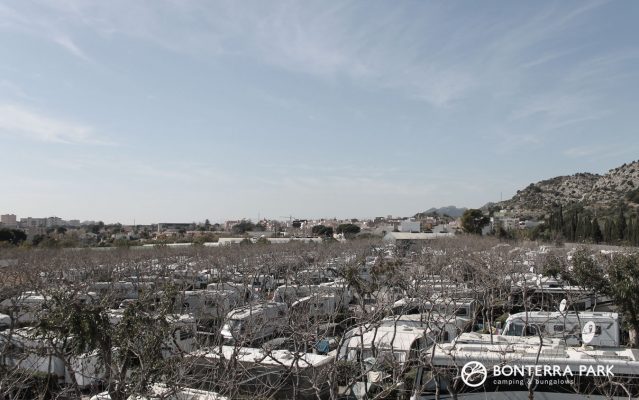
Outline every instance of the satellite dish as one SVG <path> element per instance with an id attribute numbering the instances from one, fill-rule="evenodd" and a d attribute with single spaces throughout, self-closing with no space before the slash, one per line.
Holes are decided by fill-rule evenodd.
<path id="1" fill-rule="evenodd" d="M 596 330 L 596 326 L 594 321 L 589 321 L 589 322 L 585 324 L 582 330 L 582 341 L 586 344 L 590 344 L 594 338 Z"/>
<path id="2" fill-rule="evenodd" d="M 562 314 L 563 313 L 566 311 L 567 307 L 567 301 L 566 299 L 562 299 L 559 306 L 559 310 Z"/>

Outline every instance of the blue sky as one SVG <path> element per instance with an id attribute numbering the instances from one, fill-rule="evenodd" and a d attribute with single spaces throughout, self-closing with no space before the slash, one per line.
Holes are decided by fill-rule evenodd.
<path id="1" fill-rule="evenodd" d="M 0 192 L 0 213 L 39 216 L 145 223 L 161 221 L 194 221 L 265 217 L 372 217 L 380 215 L 410 215 L 434 206 L 453 205 L 475 207 L 510 196 L 529 183 L 554 176 L 586 171 L 599 173 L 638 158 L 639 79 L 639 1 L 480 2 L 458 1 L 335 1 L 117 1 L 0 1 L 0 167 L 4 171 Z"/>

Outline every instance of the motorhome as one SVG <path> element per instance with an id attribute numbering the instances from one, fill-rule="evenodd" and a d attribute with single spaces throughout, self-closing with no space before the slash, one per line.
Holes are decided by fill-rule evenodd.
<path id="1" fill-rule="evenodd" d="M 346 308 L 353 298 L 352 292 L 344 283 L 336 282 L 331 282 L 318 285 L 283 285 L 278 287 L 274 292 L 273 297 L 273 301 L 285 303 L 290 306 L 295 302 L 301 299 L 318 294 L 325 295 L 333 295 L 337 296 L 337 300 L 341 308 Z"/>
<path id="2" fill-rule="evenodd" d="M 290 310 L 291 314 L 294 315 L 297 321 L 301 316 L 303 319 L 322 320 L 327 320 L 331 318 L 336 318 L 338 314 L 343 308 L 339 297 L 334 294 L 327 294 L 318 293 L 301 298 L 292 304 Z"/>
<path id="3" fill-rule="evenodd" d="M 82 354 L 70 357 L 65 361 L 60 355 L 59 349 L 56 350 L 55 346 L 62 346 L 61 341 L 43 337 L 35 328 L 20 328 L 10 332 L 0 333 L 0 348 L 3 352 L 2 359 L 7 367 L 15 367 L 34 372 L 45 374 L 53 378 L 60 384 L 73 382 L 70 374 L 74 373 L 75 381 L 80 388 L 86 388 L 100 381 L 105 376 L 101 361 L 96 352 Z M 66 361 L 70 362 L 68 367 Z"/>
<path id="4" fill-rule="evenodd" d="M 354 361 L 367 359 L 371 357 L 375 358 L 379 356 L 376 351 L 381 353 L 392 352 L 393 357 L 397 362 L 404 363 L 416 357 L 416 350 L 427 348 L 432 342 L 448 342 L 454 339 L 467 325 L 470 320 L 460 317 L 447 318 L 415 314 L 417 315 L 390 316 L 375 324 L 366 324 L 354 327 L 346 333 L 338 354 L 338 359 Z"/>
<path id="5" fill-rule="evenodd" d="M 199 291 L 187 291 L 179 293 L 175 302 L 175 312 L 179 314 L 190 314 L 201 323 L 209 324 L 211 323 L 216 324 L 222 321 L 229 311 L 244 303 L 238 290 L 201 290 Z"/>
<path id="6" fill-rule="evenodd" d="M 118 282 L 97 282 L 90 285 L 90 290 L 98 295 L 100 299 L 105 299 L 117 306 L 125 299 L 131 299 L 135 300 L 139 298 L 138 288 L 131 282 L 120 281 Z"/>
<path id="7" fill-rule="evenodd" d="M 237 367 L 233 372 L 238 391 L 238 398 L 249 398 L 253 397 L 281 399 L 308 399 L 327 398 L 329 387 L 326 377 L 335 360 L 334 354 L 323 355 L 285 350 L 267 350 L 260 348 L 238 347 L 225 345 L 191 353 L 187 359 L 187 364 L 191 366 L 186 376 L 198 382 L 201 389 L 208 390 L 221 391 L 219 383 L 224 381 L 228 372 L 220 367 L 220 361 L 234 359 Z"/>
<path id="8" fill-rule="evenodd" d="M 250 305 L 235 309 L 229 312 L 226 317 L 226 322 L 222 328 L 221 333 L 225 343 L 231 344 L 238 343 L 253 343 L 274 336 L 279 332 L 287 325 L 288 313 L 288 308 L 285 303 L 269 302 L 265 302 Z"/>
<path id="9" fill-rule="evenodd" d="M 298 271 L 294 276 L 292 280 L 295 282 L 302 284 L 307 284 L 317 285 L 323 283 L 333 282 L 337 278 L 337 274 L 334 269 L 322 269 L 318 268 L 316 269 L 306 269 Z"/>
<path id="10" fill-rule="evenodd" d="M 567 345 L 582 345 L 582 328 L 590 321 L 595 322 L 595 335 L 588 345 L 606 347 L 617 347 L 621 345 L 621 322 L 618 314 L 609 312 L 540 312 L 523 312 L 510 315 L 505 323 L 502 334 L 509 336 L 539 336 L 564 339 Z"/>
<path id="11" fill-rule="evenodd" d="M 447 297 L 442 297 L 435 295 L 427 300 L 416 298 L 404 298 L 395 302 L 393 306 L 393 314 L 398 315 L 405 315 L 427 313 L 437 316 L 450 316 L 454 315 L 466 318 L 474 318 L 479 312 L 480 306 L 477 300 L 470 298 L 460 298 L 456 299 Z"/>
<path id="12" fill-rule="evenodd" d="M 465 399 L 476 400 L 488 398 L 503 400 L 549 399 L 574 400 L 586 398 L 598 400 L 639 398 L 639 354 L 635 349 L 624 348 L 568 347 L 562 339 L 505 336 L 471 333 L 463 333 L 451 344 L 439 344 L 428 350 L 430 363 L 418 368 L 411 400 L 431 400 L 436 394 L 441 399 Z"/>
<path id="13" fill-rule="evenodd" d="M 274 290 L 277 286 L 277 282 L 273 275 L 267 274 L 259 274 L 252 277 L 252 281 L 251 286 L 254 291 L 259 291 L 263 292 L 270 291 Z"/>
<path id="14" fill-rule="evenodd" d="M 46 299 L 43 295 L 32 292 L 25 292 L 20 295 L 12 298 L 6 299 L 0 303 L 0 311 L 7 314 L 13 320 L 15 324 L 20 326 L 32 324 L 38 321 L 42 313 L 46 312 L 43 307 L 46 303 Z"/>
<path id="15" fill-rule="evenodd" d="M 209 291 L 232 290 L 238 293 L 239 297 L 243 299 L 243 301 L 247 301 L 251 300 L 254 296 L 254 294 L 249 286 L 242 283 L 234 282 L 217 282 L 215 283 L 211 283 L 207 285 L 206 290 Z"/>
<path id="16" fill-rule="evenodd" d="M 192 351 L 196 348 L 196 337 L 197 327 L 195 318 L 189 315 L 180 315 L 172 314 L 166 316 L 166 320 L 171 327 L 170 336 L 165 339 L 161 348 L 162 354 L 165 358 L 168 358 Z M 124 317 L 125 310 L 117 309 L 109 310 L 108 315 L 110 323 L 115 325 L 121 322 Z"/>
<path id="17" fill-rule="evenodd" d="M 369 397 L 373 391 L 390 382 L 396 384 L 399 377 L 386 374 L 387 367 L 391 366 L 405 369 L 417 364 L 421 354 L 434 343 L 448 342 L 456 338 L 460 331 L 468 324 L 469 320 L 461 317 L 444 318 L 425 315 L 407 315 L 396 317 L 387 317 L 377 324 L 369 324 L 357 326 L 345 334 L 338 351 L 337 360 L 359 364 L 365 373 L 366 379 L 354 382 L 347 386 L 341 388 L 341 394 L 360 399 Z"/>
<path id="18" fill-rule="evenodd" d="M 563 299 L 567 298 L 571 305 L 571 310 L 583 311 L 587 310 L 598 311 L 613 311 L 614 305 L 609 297 L 595 294 L 591 291 L 578 286 L 571 285 L 559 278 L 548 277 L 533 273 L 526 273 L 513 277 L 514 281 L 511 288 L 511 302 L 517 311 L 523 311 L 523 305 L 527 304 L 528 310 L 539 311 L 547 311 L 556 310 L 556 305 Z"/>
<path id="19" fill-rule="evenodd" d="M 174 270 L 172 274 L 173 282 L 176 285 L 181 288 L 188 289 L 202 289 L 206 288 L 209 282 L 210 276 L 207 274 L 192 270 L 188 269 L 182 270 Z"/>
<path id="20" fill-rule="evenodd" d="M 211 400 L 228 400 L 228 398 L 217 393 L 213 392 L 196 389 L 179 387 L 175 388 L 162 384 L 155 383 L 149 389 L 149 393 L 145 395 L 130 395 L 127 400 Z M 111 397 L 108 392 L 102 392 L 90 398 L 90 400 L 111 400 Z"/>

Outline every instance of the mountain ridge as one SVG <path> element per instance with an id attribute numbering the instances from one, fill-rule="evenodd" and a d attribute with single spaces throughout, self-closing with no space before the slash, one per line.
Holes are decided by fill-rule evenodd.
<path id="1" fill-rule="evenodd" d="M 533 183 L 520 190 L 510 199 L 495 203 L 489 203 L 481 208 L 485 210 L 498 208 L 507 210 L 518 216 L 526 216 L 539 217 L 546 214 L 558 206 L 566 207 L 573 205 L 579 205 L 592 210 L 602 210 L 622 207 L 627 208 L 639 208 L 639 159 L 612 169 L 604 174 L 597 174 L 580 172 L 572 175 L 559 176 Z"/>

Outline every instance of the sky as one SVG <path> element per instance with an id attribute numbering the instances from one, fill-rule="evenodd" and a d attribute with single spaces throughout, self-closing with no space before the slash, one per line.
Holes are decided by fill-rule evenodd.
<path id="1" fill-rule="evenodd" d="M 131 223 L 214 221 L 244 218 L 363 218 L 388 215 L 409 216 L 429 208 L 450 205 L 474 207 L 509 198 L 518 190 L 535 181 L 580 172 L 600 173 L 639 158 L 639 24 L 639 2 L 635 1 L 344 1 L 260 1 L 0 0 L 0 214 Z"/>

